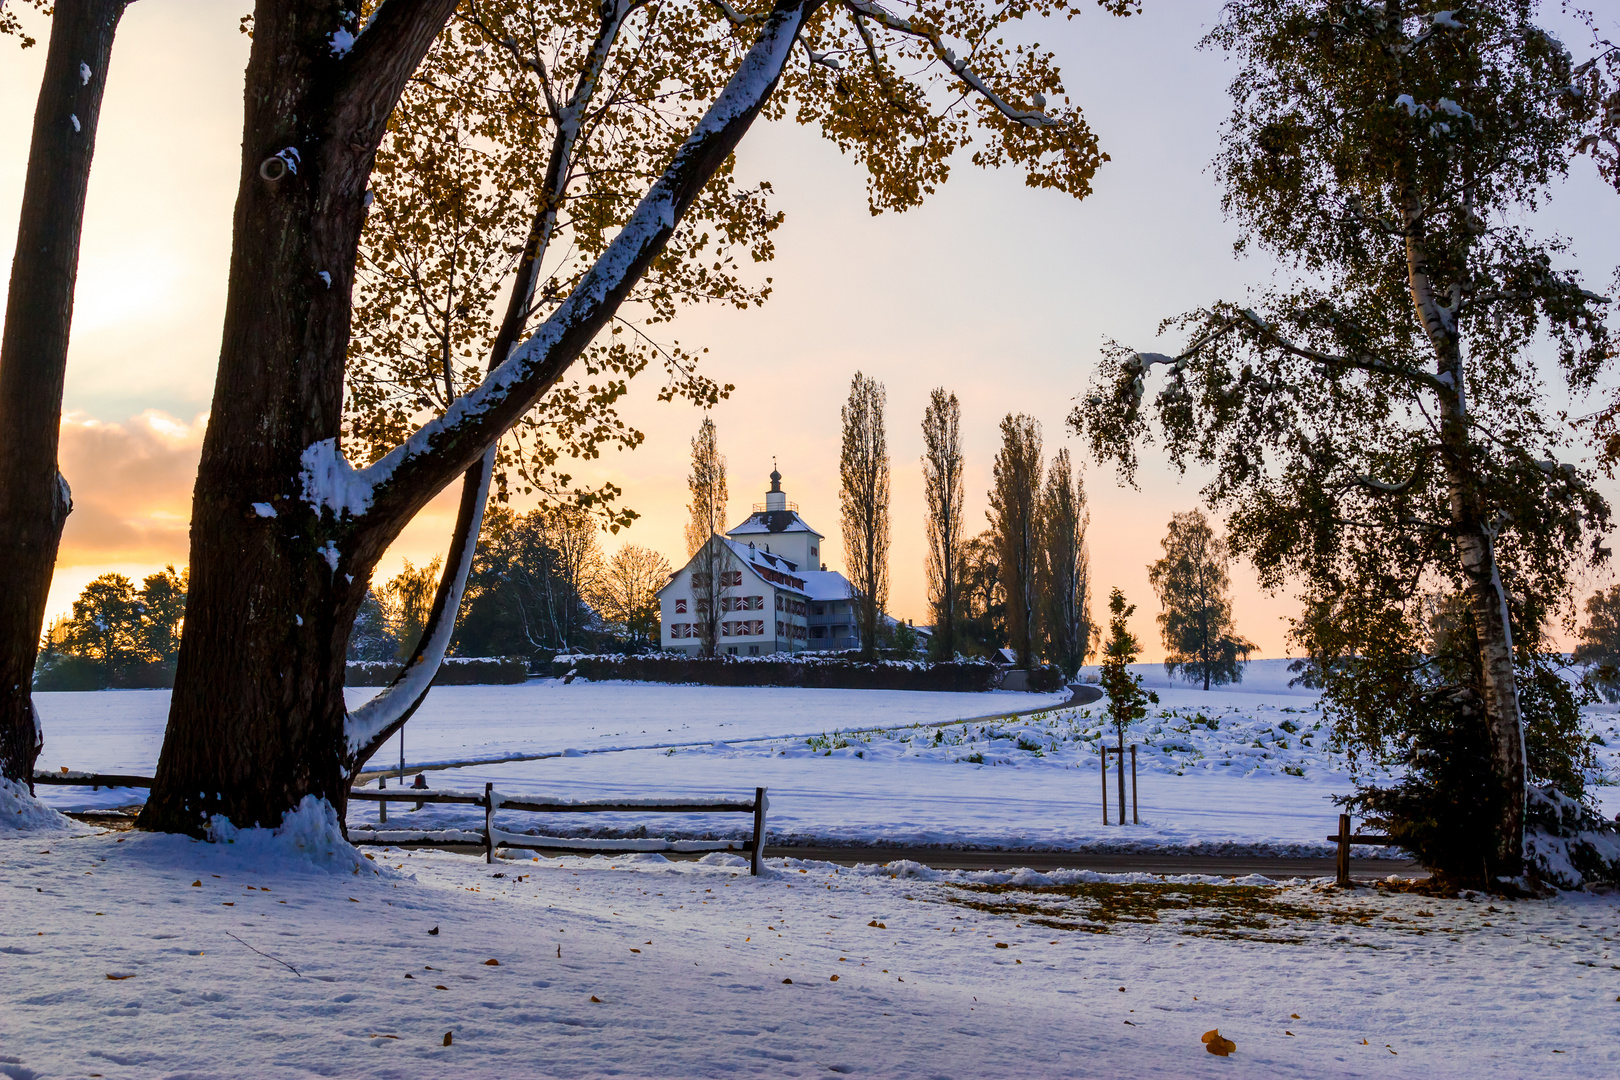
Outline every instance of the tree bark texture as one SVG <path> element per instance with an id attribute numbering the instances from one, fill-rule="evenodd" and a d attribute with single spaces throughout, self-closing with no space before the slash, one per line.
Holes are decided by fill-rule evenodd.
<path id="1" fill-rule="evenodd" d="M 194 496 L 191 530 L 191 585 L 169 722 L 150 800 L 140 816 L 143 828 L 200 833 L 214 813 L 241 825 L 273 825 L 306 794 L 328 799 L 341 810 L 346 792 L 343 687 L 348 633 L 369 579 L 370 565 L 339 546 L 349 538 L 323 521 L 298 490 L 302 455 L 307 446 L 340 436 L 352 282 L 370 170 L 387 118 L 404 85 L 454 9 L 455 0 L 389 0 L 345 54 L 332 43 L 344 24 L 345 3 L 303 0 L 260 0 L 246 79 L 243 149 L 220 365 Z"/>
<path id="2" fill-rule="evenodd" d="M 85 203 L 99 117 L 114 36 L 127 0 L 58 0 L 54 9 L 44 72 L 34 120 L 0 354 L 0 565 L 4 566 L 8 584 L 0 611 L 0 775 L 29 784 L 42 739 L 31 697 L 32 675 L 61 532 L 72 502 L 57 463 L 61 408 Z"/>
<path id="3" fill-rule="evenodd" d="M 782 0 L 732 79 L 606 252 L 543 325 L 478 386 L 377 464 L 355 472 L 337 455 L 353 276 L 369 172 L 389 113 L 408 79 L 455 7 L 456 0 L 388 0 L 345 54 L 334 46 L 334 31 L 354 23 L 345 5 L 314 0 L 260 0 L 247 76 L 246 124 L 221 362 L 192 511 L 191 592 L 170 717 L 152 794 L 139 822 L 145 828 L 201 833 L 214 813 L 241 825 L 274 825 L 306 796 L 325 798 L 342 814 L 358 754 L 369 740 L 350 730 L 342 696 L 347 636 L 375 564 L 399 532 L 435 494 L 468 470 L 559 378 L 608 321 L 772 94 L 792 43 L 816 0 Z"/>
<path id="4" fill-rule="evenodd" d="M 1437 354 L 1437 373 L 1447 385 L 1440 396 L 1440 438 L 1449 494 L 1450 524 L 1467 587 L 1467 598 L 1479 638 L 1482 689 L 1494 768 L 1501 786 L 1500 817 L 1496 825 L 1496 874 L 1516 876 L 1522 867 L 1527 773 L 1521 709 L 1517 689 L 1508 601 L 1494 556 L 1495 523 L 1487 521 L 1475 479 L 1466 408 L 1465 367 L 1458 330 L 1448 307 L 1440 303 L 1433 289 L 1419 208 L 1415 203 L 1408 210 L 1407 260 L 1412 295 L 1418 316 Z"/>

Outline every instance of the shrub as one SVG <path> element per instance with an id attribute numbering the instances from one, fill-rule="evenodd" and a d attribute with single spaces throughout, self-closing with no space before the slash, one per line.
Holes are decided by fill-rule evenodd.
<path id="1" fill-rule="evenodd" d="M 708 658 L 672 653 L 636 655 L 560 655 L 553 660 L 552 671 L 558 678 L 573 675 L 594 681 L 619 680 L 730 686 L 780 686 L 822 688 L 975 692 L 993 689 L 998 685 L 999 671 L 990 661 L 961 660 L 937 663 L 880 660 L 868 663 L 841 657 L 805 656 L 722 657 Z"/>
<path id="2" fill-rule="evenodd" d="M 527 661 L 520 657 L 476 658 L 446 657 L 435 676 L 432 685 L 481 685 L 522 683 L 527 677 Z M 349 686 L 387 686 L 400 670 L 400 664 L 384 661 L 351 661 L 346 666 L 345 683 Z"/>

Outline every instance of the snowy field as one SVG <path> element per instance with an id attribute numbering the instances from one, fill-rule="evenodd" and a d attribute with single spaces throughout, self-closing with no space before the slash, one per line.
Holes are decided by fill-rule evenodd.
<path id="1" fill-rule="evenodd" d="M 539 681 L 513 687 L 436 687 L 405 733 L 407 767 L 426 770 L 434 789 L 481 792 L 486 782 L 512 797 L 570 799 L 747 796 L 756 785 L 770 788 L 772 843 L 975 846 L 1023 849 L 1151 850 L 1208 854 L 1327 855 L 1338 812 L 1331 799 L 1354 788 L 1352 766 L 1329 748 L 1313 693 L 1288 686 L 1287 660 L 1251 662 L 1243 684 L 1205 692 L 1167 681 L 1161 665 L 1138 667 L 1162 702 L 1132 733 L 1138 753 L 1140 826 L 1103 824 L 1099 769 L 1100 707 L 1050 709 L 1067 695 L 956 694 Z M 156 761 L 168 699 L 166 691 L 36 695 L 47 731 L 41 767 L 149 773 Z M 739 817 L 623 818 L 601 815 L 538 817 L 506 812 L 498 821 L 503 829 L 572 837 L 645 831 L 650 835 L 713 838 L 745 835 L 749 824 Z M 481 825 L 476 809 L 393 804 L 389 826 L 425 829 Z M 40 787 L 41 798 L 63 809 L 128 805 L 142 792 Z M 1588 710 L 1610 776 L 1620 770 L 1620 717 L 1611 705 Z M 362 830 L 376 823 L 376 804 L 354 803 L 349 824 Z M 950 722 L 1041 706 L 1046 710 L 1012 720 Z M 1620 808 L 1616 787 L 1596 789 L 1610 816 Z M 378 766 L 398 764 L 396 743 L 372 761 Z M 1108 800 L 1117 816 L 1117 788 L 1111 774 Z M 350 690 L 355 704 L 376 691 Z"/>
<path id="2" fill-rule="evenodd" d="M 383 850 L 361 861 L 314 811 L 276 838 L 255 830 L 218 845 L 159 835 L 35 833 L 0 840 L 0 879 L 8 886 L 0 935 L 0 1075 L 19 1080 L 75 1076 L 158 1077 L 787 1077 L 982 1078 L 1110 1075 L 1152 1077 L 1611 1077 L 1620 1073 L 1617 898 L 1576 893 L 1543 900 L 1439 899 L 1362 889 L 1340 894 L 1321 883 L 1103 876 L 1081 872 L 937 873 L 909 864 L 853 869 L 772 859 L 770 875 L 753 880 L 716 855 L 706 863 L 670 863 L 657 856 L 515 861 L 492 867 L 473 857 Z M 1236 1045 L 1230 1058 L 1209 1056 L 1200 1037 L 1214 1028 Z"/>

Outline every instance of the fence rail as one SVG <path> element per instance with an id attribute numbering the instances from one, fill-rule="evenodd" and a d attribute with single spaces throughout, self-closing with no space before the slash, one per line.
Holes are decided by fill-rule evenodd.
<path id="1" fill-rule="evenodd" d="M 735 851 L 748 852 L 751 874 L 758 876 L 762 866 L 768 806 L 767 788 L 757 787 L 753 801 L 719 800 L 704 802 L 603 801 L 599 802 L 538 802 L 502 795 L 488 783 L 483 793 L 434 791 L 411 788 L 365 790 L 350 789 L 349 800 L 375 803 L 402 802 L 470 805 L 484 807 L 484 829 L 401 830 L 397 829 L 356 830 L 349 839 L 355 844 L 386 845 L 405 843 L 481 843 L 485 850 L 486 862 L 493 863 L 496 847 L 617 854 L 660 852 Z M 660 838 L 572 838 L 511 833 L 494 826 L 494 814 L 498 810 L 538 813 L 611 813 L 656 814 L 752 813 L 754 830 L 748 840 L 672 840 Z M 57 772 L 36 771 L 33 778 L 35 784 L 100 788 L 151 788 L 153 777 L 64 770 Z"/>
<path id="2" fill-rule="evenodd" d="M 1337 844 L 1336 871 L 1336 883 L 1345 887 L 1351 884 L 1350 871 L 1350 848 L 1352 844 L 1386 846 L 1399 846 L 1399 841 L 1388 836 L 1368 834 L 1353 834 L 1351 828 L 1351 819 L 1349 814 L 1340 814 L 1339 819 L 1339 829 L 1338 834 L 1325 838 Z"/>

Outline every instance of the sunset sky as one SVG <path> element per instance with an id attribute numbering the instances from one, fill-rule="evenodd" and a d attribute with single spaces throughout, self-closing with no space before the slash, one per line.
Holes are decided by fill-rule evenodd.
<path id="1" fill-rule="evenodd" d="M 1194 49 L 1220 8 L 1209 0 L 1145 0 L 1146 14 L 1120 21 L 1091 10 L 1033 34 L 1061 58 L 1068 86 L 1110 155 L 1086 201 L 1025 188 L 1016 173 L 983 173 L 961 160 L 949 184 L 919 211 L 873 218 L 867 211 L 863 173 L 812 131 L 787 123 L 757 126 L 738 153 L 741 175 L 771 180 L 788 221 L 778 233 L 774 298 L 755 312 L 690 311 L 674 330 L 684 345 L 708 346 L 707 374 L 738 389 L 713 411 L 729 467 L 732 522 L 763 498 L 773 455 L 805 519 L 828 535 L 828 565 L 840 567 L 837 488 L 838 411 L 857 369 L 886 384 L 893 473 L 892 613 L 925 621 L 919 420 L 930 388 L 943 385 L 960 395 L 966 440 L 970 529 L 982 528 L 1000 417 L 1023 411 L 1042 422 L 1047 454 L 1069 444 L 1063 418 L 1088 382 L 1105 337 L 1149 348 L 1162 318 L 1266 284 L 1273 268 L 1262 258 L 1233 259 L 1234 226 L 1224 220 L 1208 164 L 1216 151 L 1232 68 L 1221 55 Z M 110 568 L 135 576 L 186 559 L 190 491 L 217 358 L 241 130 L 242 72 L 249 46 L 237 23 L 251 5 L 219 0 L 139 0 L 128 8 L 114 50 L 86 218 L 63 426 L 62 468 L 75 492 L 48 612 L 65 613 L 84 582 Z M 1100 595 L 1117 583 L 1140 608 L 1134 625 L 1151 660 L 1162 656 L 1146 572 L 1171 514 L 1197 504 L 1198 477 L 1177 478 L 1149 448 L 1138 490 L 1118 487 L 1110 470 L 1088 467 L 1093 577 Z M 625 413 L 648 434 L 644 446 L 572 469 L 583 480 L 616 482 L 642 519 L 603 547 L 634 541 L 683 562 L 688 442 L 702 415 L 688 405 L 656 403 L 656 374 L 635 385 Z M 9 265 L 44 43 L 25 52 L 0 38 L 0 264 Z M 1542 223 L 1572 238 L 1589 287 L 1608 288 L 1620 258 L 1620 199 L 1579 161 Z M 1269 656 L 1282 656 L 1292 596 L 1263 594 L 1242 565 L 1234 569 L 1238 628 Z M 443 496 L 402 536 L 379 573 L 428 559 L 445 545 L 455 503 Z M 1585 38 L 1570 32 L 1568 42 L 1580 58 Z"/>

